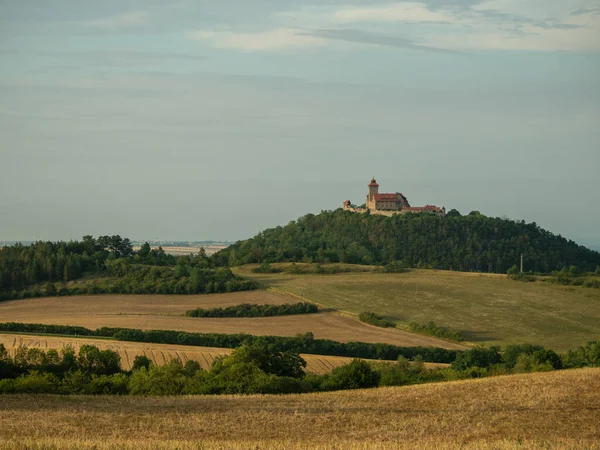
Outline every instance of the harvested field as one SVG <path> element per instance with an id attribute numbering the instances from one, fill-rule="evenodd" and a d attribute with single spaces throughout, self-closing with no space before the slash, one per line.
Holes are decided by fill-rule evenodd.
<path id="1" fill-rule="evenodd" d="M 445 383 L 316 394 L 270 396 L 112 397 L 4 395 L 0 404 L 0 448 L 20 449 L 115 448 L 144 449 L 158 448 L 171 449 L 246 449 L 312 448 L 325 449 L 406 449 L 421 448 L 444 449 L 494 449 L 543 448 L 598 449 L 600 440 L 600 368 L 506 376 Z"/>
<path id="2" fill-rule="evenodd" d="M 94 295 L 27 299 L 4 302 L 0 303 L 0 321 L 5 321 L 4 317 L 12 317 L 7 320 L 21 321 L 13 318 L 14 317 L 23 318 L 30 312 L 38 315 L 48 313 L 60 315 L 67 317 L 83 315 L 89 316 L 110 314 L 125 315 L 145 314 L 167 316 L 180 316 L 190 309 L 224 307 L 245 303 L 258 304 L 276 304 L 292 303 L 296 301 L 269 292 L 256 290 L 221 294 L 197 295 Z"/>
<path id="3" fill-rule="evenodd" d="M 157 364 L 161 365 L 167 363 L 173 359 L 179 359 L 184 363 L 189 360 L 198 361 L 203 369 L 208 370 L 216 357 L 229 354 L 232 350 L 221 348 L 187 346 L 163 344 L 139 343 L 98 339 L 78 338 L 9 334 L 0 334 L 0 342 L 12 353 L 18 347 L 22 345 L 32 348 L 40 348 L 44 350 L 55 349 L 59 350 L 70 344 L 77 352 L 81 345 L 88 344 L 93 345 L 103 350 L 108 349 L 117 352 L 121 357 L 121 364 L 123 369 L 130 370 L 136 356 L 145 355 Z M 307 363 L 306 371 L 319 374 L 327 373 L 336 367 L 348 364 L 353 358 L 330 356 L 302 354 Z M 441 364 L 427 363 L 426 367 L 444 367 L 448 364 Z"/>
<path id="4" fill-rule="evenodd" d="M 363 311 L 373 311 L 405 328 L 411 320 L 423 324 L 429 321 L 462 333 L 466 341 L 490 345 L 502 345 L 524 343 L 540 344 L 559 351 L 574 349 L 600 336 L 600 290 L 581 287 L 556 285 L 539 281 L 531 283 L 511 280 L 504 275 L 471 273 L 420 269 L 398 274 L 378 273 L 345 273 L 326 275 L 278 273 L 254 274 L 250 265 L 235 269 L 238 274 L 285 292 L 304 296 L 309 300 L 330 308 L 357 314 Z M 274 267 L 284 267 L 288 264 L 273 264 Z"/>
<path id="5" fill-rule="evenodd" d="M 89 328 L 112 327 L 176 330 L 191 332 L 215 333 L 292 336 L 300 333 L 313 332 L 316 338 L 330 339 L 343 342 L 354 341 L 395 344 L 401 346 L 429 346 L 453 349 L 464 349 L 461 345 L 430 337 L 395 329 L 383 329 L 364 324 L 353 318 L 332 312 L 313 314 L 255 318 L 194 318 L 181 316 L 186 310 L 198 307 L 228 306 L 243 303 L 268 303 L 272 304 L 293 303 L 295 299 L 264 291 L 253 291 L 225 294 L 190 296 L 123 296 L 119 295 L 56 297 L 9 301 L 0 303 L 0 322 L 14 321 L 18 322 L 84 326 Z"/>

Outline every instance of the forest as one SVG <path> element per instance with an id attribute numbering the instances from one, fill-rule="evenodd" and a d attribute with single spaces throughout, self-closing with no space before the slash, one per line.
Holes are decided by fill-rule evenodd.
<path id="1" fill-rule="evenodd" d="M 239 241 L 211 257 L 217 266 L 233 266 L 251 263 L 302 262 L 313 263 L 342 263 L 427 268 L 461 271 L 504 273 L 523 257 L 524 270 L 542 274 L 549 274 L 564 267 L 577 266 L 582 272 L 593 272 L 600 264 L 600 254 L 563 237 L 542 229 L 535 223 L 490 217 L 474 211 L 464 217 L 454 209 L 444 217 L 426 213 L 397 215 L 390 217 L 349 212 L 339 209 L 334 211 L 325 211 L 317 215 L 309 214 L 284 226 L 268 229 L 250 239 Z"/>
<path id="2" fill-rule="evenodd" d="M 0 300 L 30 297 L 113 293 L 140 294 L 190 294 L 228 292 L 255 289 L 256 285 L 252 282 L 238 277 L 225 267 L 216 267 L 204 252 L 186 256 L 174 256 L 166 254 L 162 248 L 152 249 L 147 242 L 136 253 L 128 239 L 117 236 L 85 237 L 80 241 L 58 242 L 37 242 L 29 246 L 17 245 L 0 248 Z"/>

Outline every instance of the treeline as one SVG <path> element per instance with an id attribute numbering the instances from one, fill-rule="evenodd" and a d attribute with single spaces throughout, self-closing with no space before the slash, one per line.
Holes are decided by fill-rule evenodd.
<path id="1" fill-rule="evenodd" d="M 344 263 L 374 265 L 392 264 L 391 268 L 417 267 L 453 270 L 504 273 L 523 256 L 525 269 L 540 273 L 549 273 L 565 266 L 576 265 L 584 271 L 594 271 L 600 264 L 600 254 L 541 228 L 535 223 L 488 217 L 476 212 L 462 217 L 455 209 L 443 217 L 425 213 L 385 216 L 352 213 L 338 209 L 317 215 L 309 214 L 285 226 L 268 229 L 250 239 L 238 242 L 214 255 L 212 259 L 220 266 L 253 263 L 297 262 L 316 263 Z"/>
<path id="2" fill-rule="evenodd" d="M 275 345 L 280 351 L 370 359 L 395 360 L 400 356 L 412 359 L 419 357 L 425 362 L 451 363 L 456 357 L 458 351 L 432 347 L 402 347 L 389 344 L 377 343 L 351 342 L 343 343 L 325 339 L 315 339 L 313 333 L 310 332 L 292 337 L 286 336 L 258 336 L 243 334 L 196 333 L 171 330 L 147 330 L 120 328 L 101 328 L 94 330 L 81 327 L 75 327 L 59 325 L 29 324 L 10 322 L 0 324 L 0 331 L 17 333 L 22 332 L 111 337 L 117 340 L 126 341 L 185 345 L 224 348 L 236 348 L 246 345 Z"/>
<path id="3" fill-rule="evenodd" d="M 184 364 L 176 359 L 162 366 L 156 365 L 145 356 L 136 356 L 131 371 L 121 370 L 119 354 L 109 350 L 102 351 L 91 345 L 82 346 L 77 356 L 70 346 L 60 351 L 19 347 L 12 358 L 0 343 L 0 394 L 36 394 L 117 395 L 177 395 L 240 394 L 278 394 L 316 392 L 409 384 L 444 380 L 449 375 L 438 371 L 426 369 L 421 361 L 410 362 L 401 356 L 396 363 L 369 363 L 357 359 L 324 375 L 309 374 L 305 373 L 306 362 L 299 354 L 292 352 L 281 352 L 276 347 L 255 345 L 238 348 L 230 355 L 217 358 L 209 370 L 203 370 L 197 361 L 189 360 Z M 457 373 L 453 373 L 453 378 L 462 376 Z"/>
<path id="4" fill-rule="evenodd" d="M 449 368 L 428 369 L 418 357 L 412 362 L 401 356 L 394 362 L 368 362 L 356 359 L 323 375 L 305 373 L 306 362 L 298 353 L 282 351 L 273 345 L 249 345 L 238 348 L 230 355 L 217 358 L 208 371 L 202 369 L 197 361 L 189 360 L 183 365 L 179 359 L 162 366 L 155 365 L 145 356 L 136 356 L 131 371 L 123 371 L 120 366 L 120 356 L 111 350 L 102 351 L 92 345 L 83 345 L 77 356 L 70 346 L 60 351 L 18 347 L 12 357 L 0 343 L 0 394 L 24 393 L 29 394 L 49 393 L 58 394 L 109 395 L 166 395 L 249 394 L 286 394 L 368 388 L 380 386 L 396 386 L 474 378 L 506 374 L 558 370 L 566 368 L 600 367 L 600 339 L 561 356 L 540 346 L 526 345 L 510 345 L 501 354 L 498 348 L 475 348 L 460 354 Z"/>
<path id="5" fill-rule="evenodd" d="M 394 323 L 385 319 L 381 316 L 373 312 L 368 311 L 366 312 L 361 312 L 359 315 L 359 320 L 365 323 L 375 326 L 384 328 L 388 328 L 388 327 L 392 328 L 396 326 Z"/>
<path id="6" fill-rule="evenodd" d="M 199 308 L 187 311 L 185 315 L 191 317 L 214 318 L 251 317 L 265 317 L 291 315 L 302 314 L 318 313 L 318 307 L 313 304 L 305 302 L 301 302 L 293 304 L 269 305 L 243 304 L 226 307 L 221 307 L 209 309 L 205 309 Z"/>
<path id="7" fill-rule="evenodd" d="M 429 335 L 441 338 L 459 342 L 463 340 L 462 333 L 459 331 L 451 330 L 447 328 L 436 325 L 434 321 L 430 321 L 426 324 L 421 324 L 414 322 L 410 322 L 408 326 L 409 326 L 410 331 Z"/>
<path id="8" fill-rule="evenodd" d="M 46 296 L 100 294 L 190 294 L 228 292 L 255 289 L 257 284 L 235 276 L 228 268 L 216 267 L 203 251 L 193 255 L 175 257 L 167 254 L 161 249 L 151 249 L 149 243 L 143 244 L 138 252 L 134 252 L 129 240 L 116 236 L 103 236 L 96 239 L 85 235 L 82 241 L 60 242 L 37 242 L 29 246 L 16 245 L 0 248 L 0 300 Z M 82 282 L 74 282 L 86 275 L 93 275 Z"/>

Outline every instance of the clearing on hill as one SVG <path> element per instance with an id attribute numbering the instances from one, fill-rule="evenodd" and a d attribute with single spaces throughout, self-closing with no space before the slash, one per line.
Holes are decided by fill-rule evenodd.
<path id="1" fill-rule="evenodd" d="M 465 347 L 454 343 L 397 329 L 385 329 L 367 325 L 351 317 L 332 312 L 322 312 L 313 314 L 252 318 L 195 318 L 182 316 L 186 310 L 199 307 L 229 306 L 242 303 L 275 304 L 292 303 L 298 300 L 264 291 L 252 291 L 223 294 L 179 296 L 141 295 L 130 296 L 118 295 L 55 297 L 7 301 L 0 303 L 0 321 L 84 326 L 88 328 L 113 327 L 149 329 L 177 330 L 190 332 L 290 336 L 312 331 L 317 339 L 329 339 L 342 342 L 356 341 L 392 344 L 402 346 L 427 346 L 451 349 L 464 349 Z"/>
<path id="2" fill-rule="evenodd" d="M 412 321 L 424 324 L 430 321 L 463 333 L 464 340 L 489 345 L 502 345 L 525 342 L 542 345 L 560 351 L 576 348 L 600 336 L 600 289 L 556 285 L 539 281 L 532 283 L 510 280 L 504 275 L 470 273 L 432 270 L 414 270 L 399 274 L 353 272 L 328 275 L 279 273 L 257 274 L 250 271 L 256 264 L 237 268 L 237 273 L 274 288 L 300 296 L 328 307 L 357 314 L 363 311 L 372 311 L 391 319 L 403 327 Z M 273 267 L 286 267 L 290 264 L 274 264 Z"/>
<path id="3" fill-rule="evenodd" d="M 4 395 L 0 404 L 0 449 L 65 449 L 69 448 L 96 449 L 214 449 L 279 448 L 300 449 L 408 449 L 421 448 L 454 449 L 576 448 L 599 449 L 600 438 L 600 368 L 495 377 L 455 382 L 313 394 L 287 395 L 146 397 L 90 396 Z"/>

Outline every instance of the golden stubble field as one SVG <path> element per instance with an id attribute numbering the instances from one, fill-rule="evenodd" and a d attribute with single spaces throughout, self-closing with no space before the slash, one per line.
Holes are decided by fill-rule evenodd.
<path id="1" fill-rule="evenodd" d="M 600 368 L 496 377 L 445 383 L 316 394 L 265 396 L 108 397 L 11 395 L 3 396 L 0 403 L 0 448 L 5 449 L 122 449 L 249 449 L 368 449 L 504 449 L 541 448 L 598 449 L 600 440 Z"/>
<path id="2" fill-rule="evenodd" d="M 364 324 L 353 317 L 330 311 L 313 314 L 255 318 L 194 318 L 182 316 L 187 310 L 200 307 L 209 308 L 234 305 L 242 303 L 269 304 L 294 303 L 297 299 L 265 291 L 250 291 L 223 294 L 205 295 L 118 295 L 55 297 L 8 301 L 0 303 L 0 322 L 16 322 L 82 326 L 95 329 L 104 326 L 130 328 L 176 330 L 191 332 L 213 333 L 293 336 L 300 333 L 313 332 L 316 338 L 329 339 L 343 342 L 356 341 L 393 344 L 403 346 L 429 346 L 453 349 L 464 349 L 462 345 L 396 329 L 383 329 Z"/>
<path id="3" fill-rule="evenodd" d="M 374 311 L 394 321 L 402 328 L 410 322 L 426 323 L 432 321 L 463 333 L 466 341 L 490 345 L 502 345 L 526 342 L 545 346 L 560 351 L 574 349 L 590 340 L 600 337 L 600 289 L 556 285 L 539 281 L 532 283 L 510 280 L 504 275 L 470 273 L 420 269 L 398 274 L 374 273 L 344 273 L 328 275 L 277 273 L 269 274 L 254 274 L 251 270 L 255 265 L 236 267 L 237 273 L 279 290 L 306 298 L 330 308 L 356 314 L 366 310 Z M 356 270 L 364 270 L 365 266 L 351 267 Z M 274 264 L 275 267 L 284 267 L 290 264 Z"/>
<path id="4" fill-rule="evenodd" d="M 93 345 L 102 350 L 108 349 L 117 352 L 121 358 L 121 365 L 124 370 L 130 370 L 137 355 L 145 355 L 158 365 L 165 364 L 176 358 L 184 363 L 189 360 L 198 361 L 203 369 L 209 370 L 216 357 L 231 354 L 231 349 L 221 348 L 130 342 L 101 339 L 75 338 L 56 336 L 5 334 L 0 334 L 0 341 L 12 355 L 19 346 L 26 346 L 30 348 L 39 348 L 45 351 L 52 349 L 60 350 L 67 346 L 72 346 L 77 353 L 80 347 L 86 344 Z M 353 358 L 333 356 L 302 354 L 307 363 L 306 371 L 321 374 L 327 373 L 335 368 L 349 363 Z M 448 364 L 425 363 L 426 367 L 446 367 Z"/>

